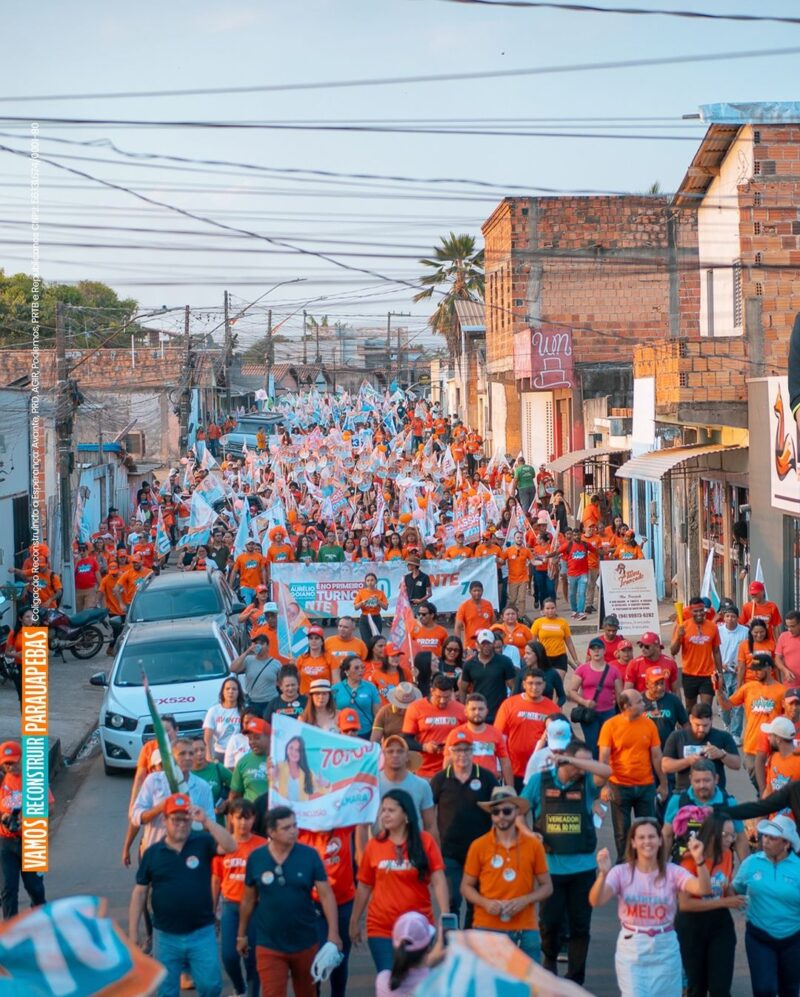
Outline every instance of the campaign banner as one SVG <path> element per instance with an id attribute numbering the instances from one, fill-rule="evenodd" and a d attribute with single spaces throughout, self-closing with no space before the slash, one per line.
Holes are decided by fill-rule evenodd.
<path id="1" fill-rule="evenodd" d="M 321 729 L 278 713 L 272 719 L 270 762 L 269 808 L 284 805 L 293 808 L 299 828 L 316 831 L 324 831 L 366 823 L 373 823 L 377 818 L 380 799 L 378 775 L 380 754 L 380 745 Z"/>
<path id="2" fill-rule="evenodd" d="M 353 606 L 355 595 L 363 585 L 365 575 L 371 571 L 377 576 L 379 588 L 386 594 L 389 603 L 387 615 L 394 615 L 399 591 L 408 568 L 404 561 L 396 559 L 388 562 L 351 562 L 315 564 L 277 563 L 271 565 L 271 579 L 287 586 L 296 609 L 290 604 L 290 612 L 303 611 L 308 617 L 329 618 L 344 615 L 360 616 Z M 420 568 L 431 578 L 432 600 L 439 613 L 455 613 L 461 603 L 469 597 L 469 584 L 476 579 L 484 585 L 484 596 L 494 607 L 498 607 L 497 564 L 493 556 L 480 558 L 464 558 L 423 561 Z"/>
<path id="3" fill-rule="evenodd" d="M 601 561 L 600 566 L 601 596 L 601 612 L 598 617 L 598 621 L 611 614 L 616 615 L 620 624 L 619 634 L 635 642 L 645 631 L 660 633 L 660 623 L 653 561 L 649 559 L 618 561 Z"/>

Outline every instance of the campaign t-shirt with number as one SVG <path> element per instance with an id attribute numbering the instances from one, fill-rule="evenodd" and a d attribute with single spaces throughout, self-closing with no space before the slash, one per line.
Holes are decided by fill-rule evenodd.
<path id="1" fill-rule="evenodd" d="M 448 736 L 446 743 L 447 748 L 458 742 L 458 732 L 465 732 L 473 747 L 473 756 L 475 763 L 486 769 L 496 776 L 500 773 L 499 759 L 508 757 L 506 736 L 491 724 L 485 724 L 483 730 L 476 731 L 467 722 L 455 728 Z"/>
<path id="2" fill-rule="evenodd" d="M 673 924 L 677 906 L 677 893 L 685 889 L 687 883 L 693 878 L 687 870 L 673 863 L 667 863 L 665 877 L 660 879 L 658 869 L 648 874 L 630 866 L 627 862 L 612 867 L 606 878 L 606 884 L 618 898 L 618 914 L 623 930 L 627 927 L 647 929 L 668 927 Z"/>
<path id="3" fill-rule="evenodd" d="M 246 860 L 245 885 L 256 888 L 258 900 L 254 916 L 256 921 L 256 944 L 272 950 L 287 953 L 299 952 L 317 944 L 316 926 L 318 915 L 312 895 L 315 883 L 328 880 L 322 860 L 314 848 L 297 842 L 282 863 L 277 863 L 268 847 L 255 849 Z"/>
<path id="4" fill-rule="evenodd" d="M 244 892 L 246 864 L 250 854 L 257 849 L 267 844 L 267 839 L 258 835 L 253 834 L 247 841 L 239 842 L 234 852 L 223 855 L 217 855 L 212 862 L 212 874 L 220 879 L 220 890 L 222 897 L 226 900 L 237 904 L 241 902 Z"/>
<path id="5" fill-rule="evenodd" d="M 241 731 L 241 714 L 237 708 L 226 708 L 220 704 L 216 704 L 209 709 L 203 722 L 203 729 L 213 730 L 213 749 L 218 752 L 223 753 L 227 746 L 232 735 Z"/>
<path id="6" fill-rule="evenodd" d="M 259 755 L 251 750 L 238 761 L 234 769 L 230 787 L 232 792 L 241 794 L 246 799 L 252 801 L 268 791 L 268 773 L 267 766 L 268 760 L 266 755 Z"/>

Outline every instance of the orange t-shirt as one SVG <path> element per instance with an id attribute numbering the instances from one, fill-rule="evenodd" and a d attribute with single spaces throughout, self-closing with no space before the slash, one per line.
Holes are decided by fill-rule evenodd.
<path id="1" fill-rule="evenodd" d="M 423 627 L 420 622 L 415 622 L 411 629 L 411 638 L 416 651 L 430 651 L 438 656 L 442 655 L 443 646 L 449 635 L 447 631 L 443 626 L 436 624 L 432 627 Z"/>
<path id="2" fill-rule="evenodd" d="M 357 593 L 354 600 L 354 608 L 361 611 L 363 615 L 379 615 L 382 609 L 385 610 L 388 608 L 388 601 L 384 592 L 379 589 L 374 589 L 362 588 Z"/>
<path id="3" fill-rule="evenodd" d="M 771 754 L 766 765 L 766 778 L 765 785 L 767 794 L 773 793 L 781 789 L 790 782 L 800 779 L 800 756 L 797 752 L 784 758 L 776 751 Z M 787 808 L 779 812 L 791 817 L 791 810 Z M 769 816 L 774 817 L 775 813 Z"/>
<path id="4" fill-rule="evenodd" d="M 400 682 L 407 681 L 407 677 L 405 669 L 401 665 L 398 673 L 387 673 L 382 670 L 378 662 L 372 661 L 366 664 L 364 678 L 365 680 L 370 682 L 377 688 L 381 701 L 382 705 L 388 705 L 388 694 L 391 689 L 396 688 Z"/>
<path id="5" fill-rule="evenodd" d="M 748 626 L 752 620 L 757 618 L 763 620 L 766 624 L 769 637 L 774 637 L 774 626 L 781 624 L 782 618 L 778 606 L 774 603 L 767 600 L 758 604 L 751 600 L 743 606 L 738 622 Z"/>
<path id="6" fill-rule="evenodd" d="M 308 695 L 310 691 L 310 684 L 317 679 L 326 679 L 332 682 L 332 672 L 330 659 L 326 653 L 313 658 L 309 653 L 303 653 L 296 660 L 296 666 L 298 670 L 300 682 L 299 691 L 301 695 Z"/>
<path id="7" fill-rule="evenodd" d="M 244 552 L 235 559 L 233 569 L 238 575 L 240 587 L 254 589 L 263 582 L 263 568 L 265 560 L 262 554 L 258 552 L 250 554 Z"/>
<path id="8" fill-rule="evenodd" d="M 756 749 L 757 754 L 769 755 L 772 751 L 769 742 L 769 736 L 759 731 Z M 796 722 L 795 727 L 794 748 L 796 754 L 800 755 L 800 722 Z"/>
<path id="9" fill-rule="evenodd" d="M 706 619 L 699 628 L 692 619 L 683 624 L 684 630 L 684 635 L 681 641 L 682 667 L 683 674 L 693 676 L 711 676 L 715 670 L 713 649 L 720 647 L 721 641 L 716 625 Z"/>
<path id="10" fill-rule="evenodd" d="M 493 829 L 471 843 L 464 865 L 464 872 L 477 880 L 477 890 L 483 898 L 494 900 L 509 900 L 534 892 L 536 877 L 548 874 L 548 867 L 544 847 L 535 836 L 518 833 L 517 843 L 507 848 L 498 842 Z M 483 907 L 475 906 L 473 916 L 473 928 L 505 931 L 538 930 L 536 904 L 530 904 L 508 920 L 501 920 L 500 916 L 489 914 Z M 509 882 L 504 876 L 510 868 L 515 874 Z"/>
<path id="11" fill-rule="evenodd" d="M 419 911 L 433 924 L 433 915 L 430 891 L 430 874 L 420 881 L 417 871 L 408 860 L 406 845 L 398 854 L 398 847 L 388 838 L 374 837 L 368 841 L 358 868 L 358 881 L 372 888 L 367 911 L 366 927 L 368 937 L 390 938 L 394 923 L 400 915 L 412 910 Z M 426 831 L 420 831 L 422 846 L 428 860 L 430 873 L 444 870 L 444 864 L 440 850 L 433 838 Z"/>
<path id="12" fill-rule="evenodd" d="M 509 571 L 508 578 L 509 585 L 528 581 L 528 562 L 533 559 L 530 550 L 524 547 L 518 547 L 512 546 L 507 548 L 503 552 L 502 557 L 508 564 Z"/>
<path id="13" fill-rule="evenodd" d="M 613 554 L 613 559 L 619 560 L 644 559 L 644 555 L 642 549 L 637 545 L 631 545 L 623 543 L 617 546 Z"/>
<path id="14" fill-rule="evenodd" d="M 137 573 L 132 567 L 119 574 L 117 583 L 122 590 L 124 601 L 129 606 L 132 601 L 138 587 L 152 572 L 147 568 Z"/>
<path id="15" fill-rule="evenodd" d="M 355 877 L 352 842 L 355 827 L 346 827 L 328 831 L 312 831 L 304 829 L 299 830 L 298 838 L 299 842 L 315 849 L 321 858 L 337 903 L 340 906 L 352 900 L 355 894 Z M 316 889 L 313 894 L 316 898 Z"/>
<path id="16" fill-rule="evenodd" d="M 597 570 L 599 567 L 599 550 L 600 542 L 598 536 L 590 537 L 583 536 L 583 542 L 588 550 L 588 566 L 590 570 Z"/>
<path id="17" fill-rule="evenodd" d="M 343 659 L 350 655 L 358 655 L 364 662 L 367 655 L 367 647 L 360 638 L 354 637 L 347 641 L 343 641 L 337 634 L 327 638 L 324 643 L 324 650 L 331 660 L 331 664 L 339 665 Z"/>
<path id="18" fill-rule="evenodd" d="M 533 639 L 533 635 L 530 628 L 518 622 L 515 626 L 509 629 L 505 624 L 496 624 L 491 628 L 502 635 L 505 644 L 515 646 L 521 653 L 527 643 Z"/>
<path id="19" fill-rule="evenodd" d="M 219 878 L 221 895 L 225 900 L 236 903 L 241 903 L 244 894 L 245 878 L 245 871 L 248 857 L 255 849 L 267 845 L 267 839 L 257 835 L 252 835 L 249 840 L 237 844 L 237 848 L 233 852 L 215 856 L 212 861 L 212 876 Z"/>
<path id="20" fill-rule="evenodd" d="M 385 555 L 385 561 L 389 561 L 395 559 L 403 559 L 403 553 L 402 549 L 394 548 L 390 548 Z"/>
<path id="21" fill-rule="evenodd" d="M 462 703 L 452 699 L 444 710 L 437 709 L 425 698 L 412 703 L 405 712 L 403 720 L 402 733 L 411 735 L 421 744 L 431 743 L 439 745 L 443 748 L 449 733 L 456 727 L 466 722 L 466 715 Z M 433 753 L 423 753 L 423 761 L 416 774 L 423 778 L 429 779 L 443 768 L 444 750 Z"/>
<path id="22" fill-rule="evenodd" d="M 132 551 L 132 557 L 140 556 L 144 567 L 149 568 L 153 567 L 155 556 L 155 549 L 152 543 L 143 543 L 139 542 L 134 545 Z"/>
<path id="23" fill-rule="evenodd" d="M 758 642 L 754 641 L 752 653 L 749 648 L 749 643 L 747 639 L 743 640 L 739 646 L 737 656 L 738 665 L 746 665 L 743 682 L 747 682 L 756 680 L 756 673 L 752 670 L 750 666 L 752 662 L 754 653 L 765 652 L 774 657 L 775 647 L 775 640 L 769 639 L 763 642 Z"/>
<path id="24" fill-rule="evenodd" d="M 471 557 L 473 556 L 473 552 L 471 548 L 464 546 L 453 545 L 446 550 L 445 557 L 448 559 L 453 559 Z"/>
<path id="25" fill-rule="evenodd" d="M 503 550 L 498 544 L 492 543 L 482 543 L 477 545 L 474 552 L 476 558 L 494 555 L 497 560 L 502 559 Z"/>
<path id="26" fill-rule="evenodd" d="M 284 664 L 289 663 L 291 659 L 281 654 L 279 648 L 279 640 L 277 630 L 273 629 L 266 623 L 253 628 L 250 635 L 252 640 L 259 635 L 266 635 L 268 643 L 269 652 L 272 657 Z"/>
<path id="27" fill-rule="evenodd" d="M 482 599 L 477 603 L 470 599 L 460 605 L 456 614 L 456 620 L 462 622 L 464 626 L 465 645 L 469 647 L 475 647 L 475 636 L 480 629 L 489 628 L 494 621 L 494 609 L 488 600 Z"/>
<path id="28" fill-rule="evenodd" d="M 281 544 L 274 543 L 269 546 L 267 554 L 267 559 L 270 563 L 291 562 L 295 561 L 295 552 L 293 547 L 289 543 Z"/>
<path id="29" fill-rule="evenodd" d="M 643 714 L 631 722 L 625 714 L 619 714 L 607 720 L 601 727 L 598 740 L 599 748 L 611 748 L 609 764 L 613 770 L 609 780 L 619 785 L 639 786 L 652 784 L 654 779 L 651 757 L 651 748 L 660 746 L 660 740 L 656 724 Z"/>
<path id="30" fill-rule="evenodd" d="M 498 731 L 506 735 L 508 752 L 514 776 L 523 776 L 529 759 L 545 730 L 546 720 L 549 715 L 560 712 L 559 708 L 552 699 L 543 697 L 538 701 L 529 700 L 525 694 L 519 694 L 510 697 L 503 701 L 496 714 L 494 724 Z"/>
<path id="31" fill-rule="evenodd" d="M 468 722 L 457 727 L 449 733 L 445 744 L 448 749 L 457 741 L 456 734 L 460 731 L 466 731 L 473 744 L 473 756 L 475 763 L 486 769 L 496 776 L 500 773 L 499 759 L 508 757 L 508 749 L 505 735 L 494 726 L 486 723 L 483 730 L 479 732 L 470 727 Z"/>
<path id="32" fill-rule="evenodd" d="M 155 751 L 159 749 L 157 740 L 155 739 L 145 742 L 139 753 L 136 770 L 137 775 L 141 773 L 149 774 L 155 770 L 152 761 L 152 756 Z"/>
<path id="33" fill-rule="evenodd" d="M 23 777 L 22 773 L 7 772 L 0 783 L 0 816 L 10 815 L 14 811 L 22 808 L 23 802 Z M 0 838 L 21 838 L 21 831 L 15 832 L 8 829 L 4 824 L 0 822 Z M 54 801 L 53 793 L 48 789 L 48 801 L 52 807 Z"/>
<path id="34" fill-rule="evenodd" d="M 590 502 L 585 505 L 583 513 L 581 518 L 581 522 L 584 527 L 591 525 L 597 526 L 600 521 L 600 505 Z"/>
<path id="35" fill-rule="evenodd" d="M 783 712 L 782 706 L 785 687 L 779 683 L 767 684 L 752 681 L 740 686 L 729 698 L 732 706 L 744 706 L 745 722 L 742 740 L 742 749 L 747 754 L 755 754 L 758 746 L 758 737 L 762 723 L 768 723 Z"/>
<path id="36" fill-rule="evenodd" d="M 109 615 L 115 616 L 124 615 L 125 610 L 114 593 L 114 588 L 117 584 L 121 576 L 119 572 L 115 575 L 107 574 L 102 578 L 99 584 L 99 590 L 104 596 Z"/>

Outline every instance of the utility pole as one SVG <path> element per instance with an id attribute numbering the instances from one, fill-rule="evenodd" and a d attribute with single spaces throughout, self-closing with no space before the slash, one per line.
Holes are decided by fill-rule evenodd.
<path id="1" fill-rule="evenodd" d="M 56 363 L 56 427 L 59 483 L 59 498 L 61 514 L 61 533 L 60 572 L 65 596 L 69 605 L 73 604 L 74 581 L 72 566 L 72 544 L 71 540 L 72 512 L 71 490 L 73 411 L 73 398 L 68 373 L 63 302 L 56 301 L 56 328 L 55 341 Z"/>
<path id="2" fill-rule="evenodd" d="M 305 367 L 307 364 L 307 340 L 306 336 L 307 324 L 307 313 L 305 309 L 303 311 L 303 363 Z"/>
<path id="3" fill-rule="evenodd" d="M 391 321 L 393 316 L 398 317 L 410 317 L 410 313 L 406 313 L 394 311 L 387 312 L 387 340 L 386 344 L 387 358 L 387 372 L 391 365 Z M 401 329 L 397 328 L 397 347 L 395 367 L 396 372 L 395 376 L 399 383 L 400 371 L 400 353 Z"/>
<path id="4" fill-rule="evenodd" d="M 230 373 L 232 361 L 232 353 L 231 326 L 229 316 L 229 294 L 225 290 L 224 295 L 224 360 L 226 392 L 226 412 L 230 414 L 231 406 L 231 396 Z"/>
<path id="5" fill-rule="evenodd" d="M 188 426 L 191 398 L 192 373 L 191 368 L 190 313 L 190 306 L 186 305 L 185 309 L 184 322 L 184 359 L 183 366 L 184 370 L 183 381 L 183 386 L 179 402 L 180 436 L 181 440 L 180 445 L 182 451 L 186 448 L 188 437 Z"/>
<path id="6" fill-rule="evenodd" d="M 315 321 L 316 341 L 316 357 L 315 362 L 319 365 L 322 361 L 320 349 L 320 342 L 319 337 L 320 323 Z"/>
<path id="7" fill-rule="evenodd" d="M 273 351 L 272 334 L 272 309 L 268 309 L 268 318 L 265 355 L 265 366 L 264 389 L 267 392 L 268 398 L 271 398 L 270 389 L 270 376 L 272 371 L 273 359 L 272 355 Z"/>

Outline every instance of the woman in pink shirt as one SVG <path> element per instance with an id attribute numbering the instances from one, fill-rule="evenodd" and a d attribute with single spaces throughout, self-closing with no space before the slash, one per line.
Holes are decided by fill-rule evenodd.
<path id="1" fill-rule="evenodd" d="M 681 997 L 682 987 L 681 957 L 674 925 L 678 894 L 682 891 L 697 897 L 711 895 L 711 885 L 702 842 L 697 838 L 689 839 L 688 850 L 698 870 L 694 877 L 684 868 L 667 861 L 667 851 L 659 823 L 654 817 L 634 819 L 629 833 L 624 862 L 613 867 L 608 849 L 597 852 L 598 875 L 588 897 L 592 907 L 601 906 L 616 896 L 621 927 L 616 949 L 615 966 L 618 984 L 622 997 Z"/>

